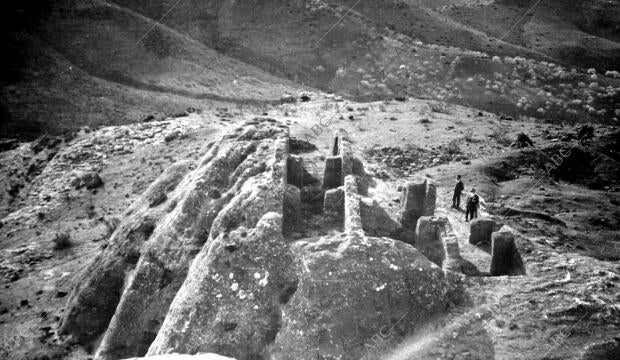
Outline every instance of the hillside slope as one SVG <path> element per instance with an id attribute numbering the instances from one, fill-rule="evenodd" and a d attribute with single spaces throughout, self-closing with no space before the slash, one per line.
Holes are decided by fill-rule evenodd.
<path id="1" fill-rule="evenodd" d="M 11 136 L 69 129 L 88 124 L 112 124 L 138 121 L 154 113 L 160 118 L 181 112 L 189 106 L 204 109 L 239 104 L 270 105 L 284 93 L 297 93 L 307 86 L 362 101 L 407 97 L 431 99 L 465 105 L 525 120 L 615 123 L 620 113 L 620 81 L 617 73 L 605 71 L 619 62 L 617 21 L 612 15 L 619 11 L 616 2 L 581 4 L 578 9 L 570 8 L 566 2 L 559 0 L 531 7 L 525 1 L 382 1 L 323 0 L 207 1 L 68 0 L 54 3 L 29 29 L 9 32 L 9 47 L 19 54 L 2 80 L 3 133 Z M 67 84 L 62 76 L 69 68 L 91 79 Z M 593 64 L 603 68 L 586 69 L 581 66 Z"/>
<path id="2" fill-rule="evenodd" d="M 501 20 L 498 14 L 487 22 L 504 26 L 496 29 L 479 28 L 466 22 L 467 16 L 455 16 L 447 10 L 460 6 L 477 9 L 471 2 L 442 2 L 388 1 L 380 3 L 367 1 L 284 1 L 275 0 L 256 2 L 213 1 L 172 6 L 162 1 L 146 4 L 131 0 L 118 0 L 117 3 L 157 19 L 167 13 L 163 22 L 185 34 L 233 57 L 275 73 L 284 74 L 291 80 L 360 100 L 406 96 L 447 101 L 513 116 L 530 116 L 555 121 L 585 121 L 610 122 L 615 116 L 618 100 L 618 81 L 604 76 L 601 70 L 595 78 L 578 67 L 573 68 L 560 43 L 555 41 L 559 53 L 552 53 L 529 47 L 499 34 L 510 29 L 511 20 L 527 9 L 511 4 L 492 4 L 506 10 Z M 487 16 L 478 16 L 484 22 Z"/>
<path id="3" fill-rule="evenodd" d="M 300 86 L 254 67 L 222 55 L 211 49 L 150 19 L 109 3 L 80 1 L 63 6 L 58 4 L 47 14 L 36 17 L 38 23 L 28 28 L 12 29 L 6 34 L 8 47 L 13 49 L 11 67 L 1 76 L 3 120 L 0 130 L 4 136 L 32 136 L 45 132 L 57 133 L 87 125 L 92 126 L 138 122 L 150 116 L 158 118 L 181 113 L 189 107 L 200 108 L 223 107 L 228 103 L 244 105 L 262 105 L 277 101 L 283 93 L 301 91 Z"/>

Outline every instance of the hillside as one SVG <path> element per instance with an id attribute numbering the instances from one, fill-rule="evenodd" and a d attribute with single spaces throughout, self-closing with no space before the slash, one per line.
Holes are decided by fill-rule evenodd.
<path id="1" fill-rule="evenodd" d="M 24 0 L 0 5 L 0 25 L 7 63 L 0 74 L 0 360 L 390 360 L 433 359 L 603 360 L 620 358 L 620 13 L 620 1 L 454 0 Z M 464 192 L 454 198 L 455 179 L 462 177 Z"/>
<path id="2" fill-rule="evenodd" d="M 8 135 L 34 136 L 46 132 L 57 133 L 70 130 L 74 131 L 83 125 L 93 126 L 139 122 L 149 117 L 160 118 L 183 113 L 187 108 L 208 109 L 227 106 L 261 106 L 277 102 L 283 93 L 300 91 L 301 87 L 248 65 L 222 55 L 207 47 L 154 21 L 108 3 L 87 1 L 61 7 L 62 3 L 56 4 L 52 13 L 37 17 L 38 23 L 33 21 L 33 28 L 19 29 L 8 33 L 8 46 L 16 51 L 12 69 L 4 73 L 2 90 L 3 124 L 2 132 Z"/>
<path id="3" fill-rule="evenodd" d="M 267 111 L 268 116 L 195 114 L 178 119 L 112 127 L 78 135 L 68 142 L 38 141 L 1 153 L 3 186 L 21 183 L 4 206 L 0 237 L 2 286 L 0 324 L 6 358 L 35 359 L 45 356 L 70 359 L 114 359 L 146 354 L 160 354 L 167 345 L 191 354 L 196 348 L 246 360 L 263 350 L 309 360 L 308 354 L 348 354 L 347 359 L 468 358 L 546 359 L 550 350 L 563 359 L 588 360 L 612 358 L 619 348 L 615 335 L 620 323 L 617 302 L 619 245 L 618 230 L 618 127 L 595 126 L 592 139 L 577 141 L 575 127 L 506 120 L 492 114 L 450 105 L 435 112 L 436 102 L 421 100 L 360 103 L 320 97 L 304 104 L 285 104 Z M 407 302 L 401 295 L 404 278 L 393 274 L 412 261 L 430 274 L 439 269 L 412 253 L 404 234 L 391 233 L 402 208 L 399 187 L 424 177 L 437 186 L 435 216 L 449 221 L 443 239 L 457 242 L 460 255 L 453 277 L 425 281 L 420 289 L 448 286 L 451 302 L 431 318 L 419 314 L 418 289 Z M 346 147 L 362 161 L 368 188 L 361 198 L 362 226 L 369 240 L 358 243 L 327 209 L 323 212 L 325 161 L 332 153 L 332 132 L 338 128 L 347 133 Z M 511 227 L 519 232 L 519 249 L 527 270 L 527 276 L 489 276 L 492 257 L 487 247 L 470 243 L 470 224 L 463 222 L 463 211 L 449 208 L 455 174 L 463 174 L 468 189 L 474 186 L 486 201 L 482 217 Z M 292 159 L 302 159 L 306 174 L 287 176 L 289 182 L 298 184 L 300 201 L 278 203 L 278 188 L 265 178 L 287 152 Z M 253 226 L 265 208 L 299 218 L 285 220 L 283 234 L 265 238 Z M 536 146 L 521 149 L 508 146 L 522 132 L 529 134 Z M 307 267 L 296 268 L 287 260 L 289 245 L 296 257 L 308 250 Z M 373 338 L 379 321 L 395 328 L 381 341 Z M 136 271 L 123 295 L 123 269 Z M 289 147 L 270 154 L 290 130 Z M 296 338 L 299 324 L 310 320 L 313 327 L 303 326 L 305 336 Z M 254 125 L 277 126 L 279 130 L 251 131 Z M 558 155 L 571 156 L 547 173 Z M 92 340 L 103 331 L 107 332 L 101 346 Z M 332 315 L 314 318 L 316 312 L 330 311 Z M 187 266 L 194 255 L 201 265 Z M 343 345 L 333 348 L 325 337 Z M 244 143 L 249 140 L 262 142 L 255 147 Z M 429 292 L 429 299 L 447 300 Z M 204 269 L 213 269 L 209 276 L 200 275 Z M 353 319 L 366 319 L 357 325 L 349 323 Z M 289 206 L 301 206 L 295 211 L 286 212 Z M 375 245 L 358 253 L 360 246 Z M 185 336 L 184 322 L 192 332 Z M 581 330 L 569 332 L 576 323 Z"/>
<path id="4" fill-rule="evenodd" d="M 548 121 L 589 121 L 609 123 L 617 119 L 619 81 L 612 69 L 619 62 L 616 16 L 619 7 L 611 3 L 584 4 L 577 10 L 560 1 L 540 4 L 530 10 L 525 1 L 459 1 L 451 2 L 405 1 L 291 1 L 233 2 L 229 1 L 183 2 L 117 0 L 112 2 L 72 0 L 53 3 L 46 12 L 10 7 L 7 14 L 31 14 L 26 27 L 8 25 L 7 42 L 15 58 L 2 80 L 3 133 L 33 136 L 43 131 L 60 132 L 80 126 L 136 122 L 154 114 L 159 117 L 180 113 L 188 107 L 206 109 L 235 104 L 261 106 L 276 102 L 285 93 L 297 93 L 307 86 L 362 101 L 407 96 L 439 100 L 475 107 L 513 117 L 531 117 Z"/>

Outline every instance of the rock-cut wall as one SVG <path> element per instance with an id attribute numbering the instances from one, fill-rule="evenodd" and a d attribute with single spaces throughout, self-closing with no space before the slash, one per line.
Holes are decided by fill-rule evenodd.
<path id="1" fill-rule="evenodd" d="M 184 281 L 192 261 L 197 254 L 234 230 L 254 228 L 265 213 L 272 211 L 282 215 L 283 189 L 285 184 L 288 129 L 274 122 L 257 120 L 249 123 L 210 148 L 193 170 L 188 172 L 188 165 L 175 165 L 161 176 L 127 213 L 124 221 L 112 236 L 107 247 L 84 272 L 82 279 L 70 298 L 66 316 L 63 320 L 61 333 L 73 335 L 79 342 L 86 343 L 105 333 L 95 356 L 101 359 L 112 359 L 143 355 L 155 338 L 173 300 Z"/>
<path id="2" fill-rule="evenodd" d="M 198 163 L 180 163 L 167 170 L 126 213 L 123 222 L 109 240 L 108 245 L 86 269 L 81 281 L 71 294 L 61 331 L 84 345 L 101 339 L 94 358 L 110 360 L 149 355 L 215 353 L 240 359 L 305 359 L 326 358 L 355 359 L 363 357 L 381 327 L 393 328 L 396 340 L 403 338 L 446 308 L 450 286 L 441 268 L 430 262 L 422 252 L 398 240 L 365 234 L 375 226 L 369 224 L 369 199 L 364 197 L 365 187 L 363 168 L 344 146 L 344 136 L 338 135 L 334 152 L 344 160 L 341 174 L 347 175 L 336 184 L 341 197 L 332 199 L 341 209 L 344 233 L 295 241 L 286 237 L 284 227 L 299 215 L 299 193 L 304 184 L 288 172 L 303 173 L 303 162 L 290 160 L 288 128 L 270 119 L 255 119 L 212 146 Z"/>

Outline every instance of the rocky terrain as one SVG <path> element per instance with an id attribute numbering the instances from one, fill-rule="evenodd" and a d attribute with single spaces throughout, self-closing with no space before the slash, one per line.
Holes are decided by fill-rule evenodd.
<path id="1" fill-rule="evenodd" d="M 23 184 L 6 203 L 2 229 L 2 320 L 5 353 L 16 358 L 80 358 L 117 359 L 169 353 L 214 353 L 239 359 L 260 358 L 513 358 L 573 358 L 586 359 L 611 358 L 618 350 L 618 267 L 617 128 L 595 125 L 591 139 L 578 141 L 579 129 L 536 123 L 522 123 L 458 107 L 448 107 L 448 113 L 411 113 L 410 109 L 430 106 L 425 100 L 393 101 L 360 104 L 323 97 L 306 103 L 282 105 L 261 117 L 221 119 L 220 112 L 79 133 L 74 139 L 39 140 L 2 153 L 5 164 L 15 164 L 3 175 Z M 482 220 L 464 224 L 461 212 L 448 207 L 455 173 L 463 173 L 469 187 L 473 183 L 486 201 Z M 497 138 L 496 127 L 504 127 L 506 139 L 515 139 L 521 131 L 530 134 L 535 147 L 519 148 Z M 574 173 L 575 160 L 568 158 L 554 166 L 554 156 L 597 157 L 597 166 Z M 41 167 L 31 178 L 21 171 L 26 160 Z M 407 148 L 380 145 L 398 141 L 415 143 Z M 476 129 L 470 140 L 465 130 Z"/>
<path id="2" fill-rule="evenodd" d="M 0 359 L 207 359 L 564 359 L 595 360 L 620 358 L 620 154 L 620 150 L 619 2 L 613 1 L 568 2 L 561 0 L 535 2 L 507 0 L 373 1 L 199 1 L 67 0 L 41 3 L 28 0 L 4 5 L 2 27 L 9 63 L 0 76 Z M 482 198 L 479 218 L 465 223 L 464 210 L 451 207 L 455 176 L 462 175 L 467 192 L 474 187 Z"/>

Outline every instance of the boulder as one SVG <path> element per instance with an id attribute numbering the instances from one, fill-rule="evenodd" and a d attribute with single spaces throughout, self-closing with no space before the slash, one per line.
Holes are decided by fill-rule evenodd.
<path id="1" fill-rule="evenodd" d="M 402 242 L 386 238 L 367 237 L 357 232 L 322 238 L 314 242 L 301 241 L 294 243 L 292 249 L 297 271 L 298 287 L 288 302 L 282 306 L 281 327 L 272 346 L 272 358 L 293 359 L 361 359 L 371 350 L 381 350 L 374 342 L 380 330 L 387 334 L 396 342 L 411 334 L 435 315 L 444 311 L 449 298 L 449 287 L 441 269 L 430 262 L 416 249 Z"/>
<path id="2" fill-rule="evenodd" d="M 77 170 L 72 172 L 70 180 L 70 184 L 76 189 L 84 187 L 89 190 L 97 188 L 102 186 L 103 182 L 98 173 L 94 171 L 87 171 Z"/>
<path id="3" fill-rule="evenodd" d="M 513 276 L 526 274 L 524 263 L 516 246 L 514 234 L 506 227 L 504 227 L 499 231 L 492 234 L 492 255 L 490 273 L 493 276 L 509 275 Z"/>

